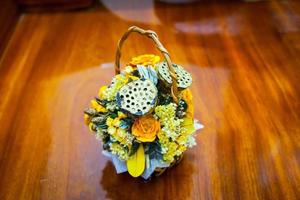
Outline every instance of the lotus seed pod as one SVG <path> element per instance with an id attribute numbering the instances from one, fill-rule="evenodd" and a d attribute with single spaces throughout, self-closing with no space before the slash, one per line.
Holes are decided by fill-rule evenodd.
<path id="1" fill-rule="evenodd" d="M 121 88 L 117 95 L 117 102 L 120 108 L 134 115 L 141 116 L 146 114 L 154 108 L 157 100 L 158 92 L 156 86 L 150 80 L 146 79 L 139 79 L 141 80 L 133 81 L 131 82 Z"/>
<path id="2" fill-rule="evenodd" d="M 184 70 L 182 66 L 176 64 L 172 64 L 176 75 L 177 75 L 177 84 L 178 88 L 183 89 L 188 88 L 192 83 L 192 78 L 191 74 Z M 157 64 L 159 79 L 163 81 L 166 85 L 170 87 L 172 83 L 172 79 L 170 75 L 169 70 L 167 63 L 168 62 L 161 62 Z"/>

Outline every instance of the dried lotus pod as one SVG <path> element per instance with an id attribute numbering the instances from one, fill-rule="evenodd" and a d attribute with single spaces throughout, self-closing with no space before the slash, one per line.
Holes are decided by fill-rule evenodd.
<path id="1" fill-rule="evenodd" d="M 177 84 L 178 88 L 183 89 L 188 88 L 192 83 L 192 77 L 190 73 L 189 73 L 181 66 L 173 63 L 173 65 L 172 63 L 176 76 L 177 74 Z M 161 62 L 157 64 L 158 73 L 159 79 L 163 81 L 167 86 L 171 86 L 172 82 L 172 79 L 170 75 L 169 70 L 167 63 L 168 62 Z"/>
<path id="2" fill-rule="evenodd" d="M 139 79 L 141 80 L 133 81 L 131 82 L 121 88 L 117 95 L 117 102 L 120 108 L 134 115 L 141 116 L 146 114 L 154 108 L 157 100 L 158 92 L 156 86 L 150 80 L 146 79 Z"/>

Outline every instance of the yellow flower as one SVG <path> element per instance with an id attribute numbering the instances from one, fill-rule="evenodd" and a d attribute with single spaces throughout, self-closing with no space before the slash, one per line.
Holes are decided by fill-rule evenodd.
<path id="1" fill-rule="evenodd" d="M 192 93 L 190 89 L 186 89 L 181 92 L 182 98 L 184 100 L 185 100 L 188 106 L 186 112 L 186 117 L 191 118 L 193 119 L 194 117 L 194 109 L 193 98 Z"/>
<path id="2" fill-rule="evenodd" d="M 106 124 L 108 127 L 112 127 L 113 125 L 114 119 L 109 117 L 106 119 Z"/>
<path id="3" fill-rule="evenodd" d="M 140 79 L 139 78 L 139 77 L 131 75 L 130 73 L 126 73 L 125 76 L 121 74 L 119 74 L 115 76 L 117 81 L 119 81 L 125 84 L 128 83 L 129 79 L 136 80 Z"/>
<path id="4" fill-rule="evenodd" d="M 134 80 L 132 81 L 139 80 L 139 77 L 131 75 L 126 74 L 126 82 L 130 81 L 128 80 L 130 79 Z"/>
<path id="5" fill-rule="evenodd" d="M 98 94 L 98 95 L 100 99 L 104 99 L 104 93 L 107 88 L 107 86 L 102 86 L 99 91 Z"/>
<path id="6" fill-rule="evenodd" d="M 127 117 L 123 112 L 119 111 L 118 112 L 118 117 L 119 119 L 123 119 Z"/>
<path id="7" fill-rule="evenodd" d="M 88 126 L 89 126 L 89 130 L 92 132 L 94 132 L 93 127 L 93 123 L 89 123 Z"/>
<path id="8" fill-rule="evenodd" d="M 185 151 L 186 151 L 187 147 L 183 145 L 179 145 L 177 150 L 179 150 L 177 151 L 181 153 Z"/>
<path id="9" fill-rule="evenodd" d="M 91 101 L 91 107 L 98 111 L 99 112 L 107 112 L 107 109 L 101 105 L 94 99 Z"/>
<path id="10" fill-rule="evenodd" d="M 151 65 L 153 66 L 160 61 L 160 57 L 156 55 L 150 54 L 146 54 L 142 55 L 132 58 L 131 62 L 129 63 L 134 66 L 139 65 Z"/>
<path id="11" fill-rule="evenodd" d="M 129 65 L 125 67 L 124 72 L 127 74 L 131 74 L 134 70 L 135 69 L 131 66 Z"/>
<path id="12" fill-rule="evenodd" d="M 117 128 L 116 128 L 112 126 L 110 128 L 109 126 L 107 130 L 110 135 L 114 135 L 117 131 Z"/>
<path id="13" fill-rule="evenodd" d="M 143 116 L 135 120 L 135 121 L 132 127 L 132 133 L 139 141 L 144 142 L 151 142 L 155 140 L 157 134 L 160 130 L 160 123 L 151 115 L 145 115 L 147 116 Z"/>
<path id="14" fill-rule="evenodd" d="M 186 135 L 189 135 L 195 132 L 194 122 L 193 118 L 186 117 L 182 120 L 184 121 L 181 123 L 182 128 L 186 129 L 185 130 L 184 133 L 185 131 Z"/>
<path id="15" fill-rule="evenodd" d="M 84 122 L 86 125 L 90 125 L 89 124 L 91 120 L 91 118 L 88 114 L 84 114 Z"/>
<path id="16" fill-rule="evenodd" d="M 122 74 L 118 74 L 115 76 L 116 80 L 117 80 L 121 82 L 125 82 L 126 84 L 126 79 L 125 78 Z"/>
<path id="17" fill-rule="evenodd" d="M 176 139 L 176 141 L 179 145 L 180 144 L 185 144 L 187 137 L 184 135 L 182 135 L 180 136 Z"/>
<path id="18" fill-rule="evenodd" d="M 121 119 L 125 118 L 126 116 L 125 114 L 119 111 L 118 113 L 118 117 L 114 118 L 108 117 L 106 120 L 106 125 L 108 126 L 107 130 L 108 134 L 110 134 L 114 140 L 119 142 L 121 144 L 128 147 L 129 148 L 131 147 L 134 136 L 131 134 L 126 130 L 120 127 L 121 121 Z"/>
<path id="19" fill-rule="evenodd" d="M 114 118 L 114 119 L 110 117 L 108 117 L 106 121 L 106 125 L 110 127 L 119 127 L 122 119 L 126 118 L 127 117 L 123 112 L 119 111 L 118 112 L 118 117 Z"/>
<path id="20" fill-rule="evenodd" d="M 113 126 L 118 127 L 120 126 L 120 119 L 119 118 L 115 118 L 113 121 Z"/>

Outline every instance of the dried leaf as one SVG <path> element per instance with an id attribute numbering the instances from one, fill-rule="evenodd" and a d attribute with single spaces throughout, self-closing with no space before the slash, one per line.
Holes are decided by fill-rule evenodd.
<path id="1" fill-rule="evenodd" d="M 144 171 L 145 167 L 145 155 L 143 145 L 139 145 L 139 147 L 136 153 L 127 160 L 127 165 L 128 171 L 131 176 L 136 177 L 140 176 Z"/>

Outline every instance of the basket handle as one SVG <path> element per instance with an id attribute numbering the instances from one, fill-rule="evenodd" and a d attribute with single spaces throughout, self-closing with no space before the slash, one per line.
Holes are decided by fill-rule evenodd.
<path id="1" fill-rule="evenodd" d="M 131 26 L 123 35 L 119 41 L 117 47 L 115 62 L 115 73 L 116 75 L 120 73 L 120 67 L 121 49 L 125 41 L 132 32 L 136 32 L 142 35 L 144 35 L 153 40 L 157 48 L 163 55 L 167 63 L 169 71 L 170 74 L 172 79 L 171 94 L 173 99 L 176 104 L 178 104 L 178 100 L 177 96 L 178 94 L 177 81 L 177 76 L 171 62 L 170 56 L 168 52 L 164 47 L 159 40 L 157 35 L 154 31 L 150 30 L 145 30 L 135 26 Z"/>

